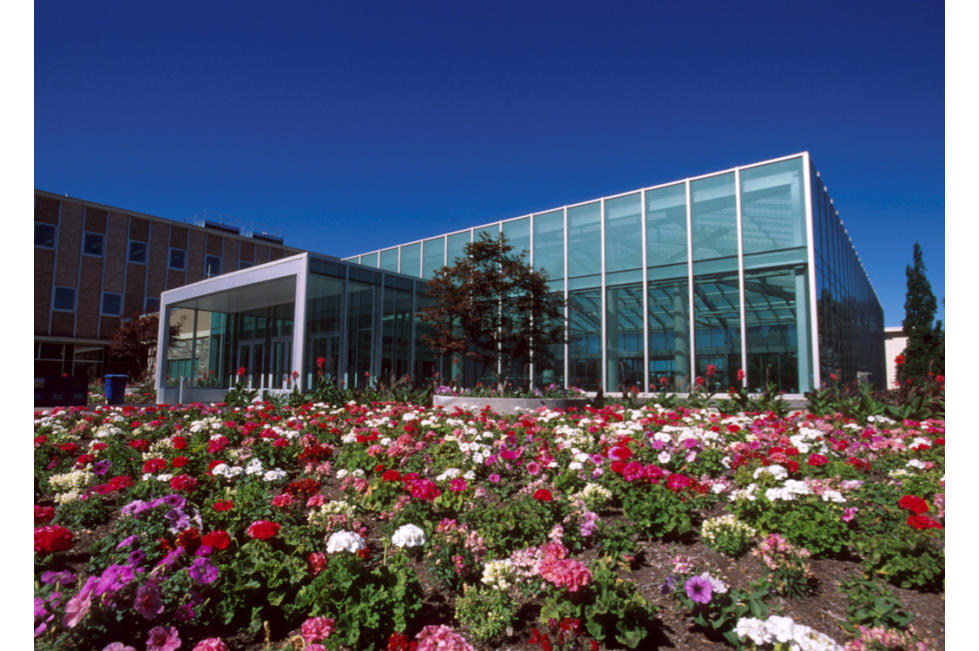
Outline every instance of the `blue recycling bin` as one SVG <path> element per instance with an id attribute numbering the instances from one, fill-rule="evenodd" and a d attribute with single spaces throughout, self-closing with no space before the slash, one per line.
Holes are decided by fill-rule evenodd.
<path id="1" fill-rule="evenodd" d="M 124 400 L 128 376 L 124 374 L 107 374 L 104 376 L 105 384 L 105 391 L 106 403 L 112 405 L 123 404 Z"/>

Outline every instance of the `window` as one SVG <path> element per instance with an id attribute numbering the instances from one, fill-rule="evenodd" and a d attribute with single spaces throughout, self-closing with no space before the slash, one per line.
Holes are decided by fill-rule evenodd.
<path id="1" fill-rule="evenodd" d="M 169 263 L 169 267 L 172 269 L 181 270 L 185 270 L 185 252 L 183 249 L 175 248 L 170 248 Z"/>
<path id="2" fill-rule="evenodd" d="M 83 252 L 87 255 L 101 257 L 103 254 L 104 235 L 99 233 L 85 232 L 84 235 L 84 241 Z"/>
<path id="3" fill-rule="evenodd" d="M 250 261 L 244 260 L 239 260 L 239 269 L 245 269 L 253 266 L 254 263 Z"/>
<path id="4" fill-rule="evenodd" d="M 160 299 L 156 297 L 146 297 L 144 303 L 144 313 L 149 314 L 159 312 L 160 306 Z"/>
<path id="5" fill-rule="evenodd" d="M 121 306 L 122 304 L 121 295 L 116 293 L 103 292 L 102 297 L 102 314 L 110 316 L 119 316 L 121 313 Z"/>
<path id="6" fill-rule="evenodd" d="M 221 256 L 207 255 L 205 259 L 205 267 L 204 274 L 206 278 L 209 278 L 221 274 Z"/>
<path id="7" fill-rule="evenodd" d="M 53 310 L 66 311 L 71 312 L 75 310 L 75 289 L 67 287 L 55 287 L 54 302 Z"/>
<path id="8" fill-rule="evenodd" d="M 147 246 L 145 242 L 135 241 L 130 241 L 129 244 L 128 260 L 134 263 L 145 264 L 146 260 Z"/>
<path id="9" fill-rule="evenodd" d="M 35 222 L 35 247 L 54 248 L 55 242 L 55 226 L 50 224 Z"/>

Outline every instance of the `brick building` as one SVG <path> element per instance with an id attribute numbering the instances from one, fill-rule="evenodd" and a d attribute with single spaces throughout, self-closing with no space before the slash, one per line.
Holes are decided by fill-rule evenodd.
<path id="1" fill-rule="evenodd" d="M 259 233 L 241 235 L 236 227 L 210 222 L 197 226 L 35 189 L 34 293 L 35 299 L 34 352 L 35 377 L 59 375 L 98 377 L 113 368 L 107 362 L 107 349 L 122 320 L 133 315 L 157 312 L 161 292 L 217 275 L 282 258 L 300 251 L 283 245 L 281 238 Z"/>

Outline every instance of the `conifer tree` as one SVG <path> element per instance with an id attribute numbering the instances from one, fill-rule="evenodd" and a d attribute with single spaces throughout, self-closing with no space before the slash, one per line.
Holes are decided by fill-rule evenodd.
<path id="1" fill-rule="evenodd" d="M 906 347 L 902 354 L 903 364 L 899 359 L 898 377 L 902 382 L 906 379 L 924 376 L 928 374 L 944 374 L 944 333 L 941 320 L 935 321 L 937 302 L 925 273 L 926 269 L 919 244 L 915 242 L 913 252 L 913 265 L 906 266 L 907 288 L 905 307 L 906 314 L 902 325 L 904 333 L 908 338 Z"/>

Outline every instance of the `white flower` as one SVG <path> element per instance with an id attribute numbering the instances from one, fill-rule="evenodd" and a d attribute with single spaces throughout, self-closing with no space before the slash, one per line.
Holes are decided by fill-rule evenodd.
<path id="1" fill-rule="evenodd" d="M 339 531 L 332 534 L 327 541 L 327 553 L 331 554 L 344 551 L 355 553 L 366 547 L 363 538 L 356 533 L 349 531 Z"/>
<path id="2" fill-rule="evenodd" d="M 924 469 L 928 466 L 924 462 L 918 459 L 910 459 L 906 464 L 906 466 L 915 468 L 920 469 Z"/>
<path id="3" fill-rule="evenodd" d="M 416 547 L 424 545 L 426 538 L 423 530 L 412 524 L 407 524 L 398 528 L 391 539 L 392 544 L 399 548 L 412 547 Z"/>
<path id="4" fill-rule="evenodd" d="M 779 481 L 786 479 L 788 476 L 787 470 L 783 467 L 776 464 L 771 464 L 773 465 L 760 467 L 754 472 L 753 477 L 754 479 L 758 479 L 760 475 L 767 473 L 774 478 Z"/>
<path id="5" fill-rule="evenodd" d="M 346 477 L 349 473 L 350 472 L 346 469 L 339 469 L 336 473 L 336 474 L 337 479 L 342 479 Z"/>
<path id="6" fill-rule="evenodd" d="M 822 497 L 823 501 L 832 501 L 836 503 L 844 503 L 847 501 L 840 492 L 835 490 L 828 490 L 823 493 Z"/>
<path id="7" fill-rule="evenodd" d="M 265 472 L 263 476 L 264 481 L 268 482 L 272 482 L 280 480 L 287 477 L 287 472 L 279 468 L 275 468 L 275 469 Z"/>
<path id="8" fill-rule="evenodd" d="M 481 582 L 486 585 L 499 590 L 507 590 L 512 584 L 513 573 L 512 562 L 507 558 L 502 560 L 491 560 L 486 563 L 484 567 Z"/>
<path id="9" fill-rule="evenodd" d="M 668 463 L 671 459 L 670 453 L 664 450 L 660 452 L 657 458 L 660 463 L 664 464 Z"/>

